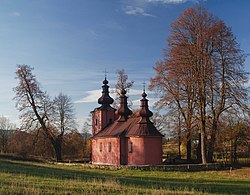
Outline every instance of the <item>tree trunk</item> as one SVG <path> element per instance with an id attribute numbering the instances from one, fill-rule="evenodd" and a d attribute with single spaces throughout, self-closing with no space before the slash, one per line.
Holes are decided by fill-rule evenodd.
<path id="1" fill-rule="evenodd" d="M 202 94 L 200 108 L 201 123 L 200 127 L 201 126 L 200 132 L 201 136 L 201 152 L 202 160 L 202 164 L 206 164 L 207 163 L 206 152 L 206 115 L 205 113 L 206 103 L 204 99 L 205 99 L 203 95 Z"/>
<path id="2" fill-rule="evenodd" d="M 211 139 L 209 141 L 208 148 L 207 157 L 207 161 L 211 163 L 212 162 L 213 162 L 214 149 L 215 147 L 214 148 L 216 138 L 215 133 L 211 135 Z"/>
<path id="3" fill-rule="evenodd" d="M 214 120 L 212 127 L 211 138 L 209 140 L 208 146 L 207 151 L 208 149 L 207 160 L 209 162 L 213 162 L 213 157 L 215 145 L 216 139 L 217 126 L 217 122 L 215 121 Z"/>
<path id="4" fill-rule="evenodd" d="M 62 161 L 62 142 L 61 138 L 56 138 L 56 139 L 52 141 L 52 143 L 56 156 L 56 161 L 58 162 Z"/>
<path id="5" fill-rule="evenodd" d="M 206 144 L 205 131 L 205 127 L 206 126 L 202 125 L 201 132 L 201 152 L 202 160 L 202 164 L 206 164 L 207 163 L 206 154 L 206 146 L 205 142 Z"/>
<path id="6" fill-rule="evenodd" d="M 178 158 L 181 159 L 181 113 L 179 108 L 178 110 L 178 114 L 179 112 L 178 117 Z"/>
<path id="7" fill-rule="evenodd" d="M 178 158 L 181 159 L 181 136 L 179 134 L 178 139 Z"/>
<path id="8" fill-rule="evenodd" d="M 7 149 L 7 136 L 3 135 L 2 144 L 2 152 L 5 153 L 6 153 Z"/>
<path id="9" fill-rule="evenodd" d="M 201 150 L 201 133 L 199 133 L 199 139 L 197 147 L 197 159 L 198 163 L 202 163 L 202 159 Z"/>
<path id="10" fill-rule="evenodd" d="M 191 142 L 190 133 L 188 133 L 187 138 L 186 148 L 187 152 L 187 161 L 190 162 L 191 162 L 191 151 L 192 147 L 191 146 Z"/>
<path id="11" fill-rule="evenodd" d="M 202 77 L 204 77 L 201 82 L 199 95 L 200 95 L 199 103 L 200 119 L 200 124 L 201 142 L 201 150 L 202 160 L 202 164 L 206 164 L 207 163 L 206 152 L 206 100 L 205 79 L 204 81 L 205 76 Z"/>
<path id="12" fill-rule="evenodd" d="M 237 137 L 234 141 L 233 148 L 233 162 L 236 163 L 237 163 Z"/>
<path id="13" fill-rule="evenodd" d="M 192 131 L 191 124 L 191 120 L 188 119 L 187 123 L 186 124 L 186 132 L 187 130 L 186 135 L 186 146 L 187 158 L 187 162 L 191 162 L 192 160 L 191 154 L 192 152 L 192 147 L 191 132 Z"/>

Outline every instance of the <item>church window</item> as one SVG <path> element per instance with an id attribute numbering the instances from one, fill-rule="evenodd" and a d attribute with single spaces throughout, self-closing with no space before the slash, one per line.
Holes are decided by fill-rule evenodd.
<path id="1" fill-rule="evenodd" d="M 100 152 L 102 152 L 102 143 L 100 143 L 99 150 L 100 148 Z"/>
<path id="2" fill-rule="evenodd" d="M 111 124 L 112 123 L 112 119 L 109 119 L 109 123 Z"/>
<path id="3" fill-rule="evenodd" d="M 132 142 L 129 143 L 129 149 L 128 147 L 129 153 L 132 153 Z"/>
<path id="4" fill-rule="evenodd" d="M 109 142 L 108 145 L 108 152 L 111 152 L 111 142 Z"/>
<path id="5" fill-rule="evenodd" d="M 96 118 L 95 123 L 95 125 L 97 125 L 97 121 L 98 122 Z"/>

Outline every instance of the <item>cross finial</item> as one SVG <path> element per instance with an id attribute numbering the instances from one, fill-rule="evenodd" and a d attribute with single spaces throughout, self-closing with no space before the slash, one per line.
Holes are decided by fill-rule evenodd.
<path id="1" fill-rule="evenodd" d="M 104 72 L 105 76 L 105 80 L 107 76 L 107 72 L 108 73 L 106 69 L 105 70 Z"/>
<path id="2" fill-rule="evenodd" d="M 146 83 L 144 79 L 143 84 L 143 92 L 145 92 L 145 87 Z"/>

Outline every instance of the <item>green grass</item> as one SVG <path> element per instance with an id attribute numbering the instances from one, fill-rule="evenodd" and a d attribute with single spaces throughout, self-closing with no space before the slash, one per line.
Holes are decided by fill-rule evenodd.
<path id="1" fill-rule="evenodd" d="M 233 170 L 219 171 L 193 172 L 169 172 L 151 171 L 129 170 L 102 170 L 85 168 L 79 165 L 75 166 L 58 165 L 42 163 L 36 163 L 17 161 L 0 160 L 0 194 L 250 194 L 250 168 L 245 168 Z"/>

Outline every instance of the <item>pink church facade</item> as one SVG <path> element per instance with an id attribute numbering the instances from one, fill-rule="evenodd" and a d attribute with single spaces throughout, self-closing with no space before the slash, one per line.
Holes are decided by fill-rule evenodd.
<path id="1" fill-rule="evenodd" d="M 145 91 L 143 92 L 141 102 L 141 108 L 137 116 L 131 117 L 132 111 L 128 108 L 127 103 L 126 91 L 121 89 L 120 103 L 120 107 L 117 111 L 109 105 L 113 103 L 113 99 L 109 95 L 109 90 L 108 82 L 105 77 L 102 88 L 103 88 L 102 95 L 98 100 L 98 103 L 102 105 L 92 111 L 92 163 L 95 164 L 122 165 L 153 165 L 162 164 L 162 139 L 163 135 L 158 131 L 149 119 L 153 113 L 148 108 L 148 102 Z"/>

